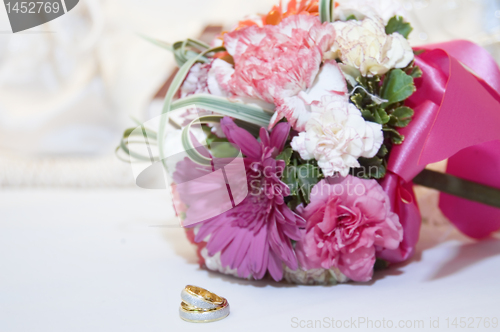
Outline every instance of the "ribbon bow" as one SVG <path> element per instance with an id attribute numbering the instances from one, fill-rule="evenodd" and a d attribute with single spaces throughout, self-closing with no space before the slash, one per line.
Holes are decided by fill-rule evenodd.
<path id="1" fill-rule="evenodd" d="M 404 144 L 392 148 L 388 164 L 388 172 L 381 184 L 391 199 L 394 212 L 398 214 L 404 230 L 404 238 L 399 248 L 395 250 L 384 250 L 378 256 L 394 263 L 403 261 L 411 256 L 418 240 L 421 218 L 414 194 L 412 180 L 428 164 L 448 159 L 447 173 L 471 181 L 500 189 L 500 71 L 496 63 L 486 50 L 475 44 L 464 40 L 450 42 L 423 46 L 416 49 L 424 51 L 414 59 L 423 72 L 422 78 L 416 80 L 417 91 L 407 100 L 407 105 L 415 109 L 415 115 L 411 123 L 400 131 L 406 138 Z M 500 228 L 500 209 L 447 194 L 441 193 L 439 206 L 442 211 L 460 231 L 473 238 L 481 238 Z"/>

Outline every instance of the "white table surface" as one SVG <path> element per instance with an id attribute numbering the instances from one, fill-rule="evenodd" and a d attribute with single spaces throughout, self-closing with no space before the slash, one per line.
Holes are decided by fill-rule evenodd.
<path id="1" fill-rule="evenodd" d="M 182 229 L 177 227 L 151 227 L 174 222 L 172 209 L 164 193 L 139 189 L 63 190 L 5 189 L 0 192 L 0 332 L 62 331 L 104 331 L 108 332 L 127 331 L 274 331 L 303 330 L 295 327 L 298 323 L 307 326 L 307 320 L 366 318 L 373 321 L 392 320 L 394 325 L 422 320 L 425 328 L 397 328 L 401 330 L 430 330 L 430 318 L 439 320 L 440 329 L 448 330 L 446 318 L 465 317 L 500 317 L 500 241 L 493 239 L 475 243 L 453 232 L 443 242 L 436 244 L 442 233 L 424 227 L 418 253 L 411 263 L 394 267 L 376 275 L 375 281 L 365 284 L 348 284 L 333 286 L 298 286 L 266 281 L 250 282 L 199 269 L 195 252 L 185 237 Z M 207 288 L 228 299 L 231 306 L 231 316 L 221 321 L 208 324 L 193 324 L 182 321 L 178 316 L 181 289 L 187 284 L 194 284 Z M 357 330 L 367 330 L 358 323 Z M 499 330 L 482 328 L 469 330 Z M 450 325 L 449 330 L 461 330 Z"/>

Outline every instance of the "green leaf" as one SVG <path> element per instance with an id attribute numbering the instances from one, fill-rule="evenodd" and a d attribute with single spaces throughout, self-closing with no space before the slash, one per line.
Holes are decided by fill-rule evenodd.
<path id="1" fill-rule="evenodd" d="M 209 147 L 212 143 L 216 143 L 227 142 L 227 139 L 224 139 L 220 138 L 213 134 L 210 134 L 206 139 L 206 143 Z"/>
<path id="2" fill-rule="evenodd" d="M 360 93 L 354 93 L 350 98 L 352 102 L 356 105 L 358 109 L 362 110 L 364 105 L 363 99 L 364 99 L 363 95 Z"/>
<path id="3" fill-rule="evenodd" d="M 381 77 L 377 75 L 374 75 L 376 76 L 366 78 L 366 82 L 363 86 L 368 89 L 368 91 L 372 94 L 378 94 L 379 90 L 379 83 L 381 79 Z"/>
<path id="4" fill-rule="evenodd" d="M 365 109 L 361 110 L 361 113 L 363 117 L 366 121 L 375 122 L 377 122 L 375 118 L 372 113 L 368 110 L 363 110 Z"/>
<path id="5" fill-rule="evenodd" d="M 383 178 L 386 174 L 386 167 L 384 159 L 377 156 L 371 158 L 359 158 L 358 160 L 361 166 L 361 167 L 354 169 L 353 175 L 361 178 L 372 179 L 379 179 Z"/>
<path id="6" fill-rule="evenodd" d="M 306 163 L 308 164 L 295 165 L 291 165 L 286 168 L 282 178 L 282 181 L 287 184 L 290 189 L 290 196 L 296 196 L 299 202 L 303 202 L 307 204 L 310 202 L 310 193 L 313 186 L 319 182 L 320 172 L 318 167 L 312 164 Z M 294 163 L 296 164 L 297 160 L 295 158 Z"/>
<path id="7" fill-rule="evenodd" d="M 391 139 L 391 140 L 394 144 L 398 145 L 403 143 L 405 137 L 399 133 L 396 129 L 392 128 L 383 128 L 383 131 L 390 133 Z"/>
<path id="8" fill-rule="evenodd" d="M 319 169 L 315 165 L 309 164 L 305 164 L 297 166 L 297 178 L 300 190 L 303 195 L 304 199 L 307 204 L 310 202 L 310 193 L 313 186 L 318 183 L 319 173 Z"/>
<path id="9" fill-rule="evenodd" d="M 374 120 L 373 122 L 380 124 L 382 124 L 382 120 L 378 112 L 377 111 L 373 113 Z"/>
<path id="10" fill-rule="evenodd" d="M 231 143 L 227 142 L 214 142 L 214 140 L 210 146 L 210 151 L 212 155 L 216 158 L 232 158 L 238 156 L 239 150 L 232 145 Z"/>
<path id="11" fill-rule="evenodd" d="M 287 166 L 289 165 L 291 157 L 293 153 L 293 152 L 292 148 L 286 148 L 275 158 L 278 160 L 284 160 Z"/>
<path id="12" fill-rule="evenodd" d="M 394 144 L 399 145 L 403 143 L 404 141 L 404 137 L 405 139 L 404 135 L 400 135 L 398 136 L 393 136 L 391 139 L 391 140 Z"/>
<path id="13" fill-rule="evenodd" d="M 399 33 L 405 37 L 407 39 L 409 35 L 413 29 L 409 23 L 405 22 L 404 21 L 403 17 L 399 16 L 395 16 L 391 18 L 386 26 L 385 30 L 388 35 L 393 33 L 395 32 Z"/>
<path id="14" fill-rule="evenodd" d="M 417 56 L 422 54 L 427 50 L 423 49 L 418 49 L 420 50 L 414 50 L 413 52 L 415 56 Z"/>
<path id="15" fill-rule="evenodd" d="M 388 153 L 388 149 L 386 145 L 384 143 L 379 150 L 377 154 L 377 157 L 381 158 L 385 157 Z"/>
<path id="16" fill-rule="evenodd" d="M 209 149 L 211 154 L 216 158 L 233 158 L 238 156 L 239 150 L 237 149 L 225 138 L 220 137 L 212 133 L 212 128 L 206 125 L 200 126 L 207 136 L 205 140 Z"/>
<path id="17" fill-rule="evenodd" d="M 400 107 L 399 107 L 394 110 L 390 117 L 391 119 L 390 123 L 392 126 L 399 127 L 406 127 L 410 122 L 414 114 L 414 112 L 411 108 L 404 106 Z"/>
<path id="18" fill-rule="evenodd" d="M 381 107 L 384 108 L 392 104 L 406 100 L 410 96 L 416 91 L 414 84 L 413 78 L 405 73 L 400 69 L 393 69 L 385 77 L 381 93 L 381 98 L 388 100 L 388 102 L 382 104 Z"/>
<path id="19" fill-rule="evenodd" d="M 381 108 L 378 108 L 376 111 L 376 119 L 378 115 L 378 117 L 380 120 L 381 121 L 377 123 L 384 124 L 385 124 L 389 122 L 390 118 L 387 114 L 385 110 Z"/>
<path id="20" fill-rule="evenodd" d="M 413 66 L 409 75 L 414 78 L 418 78 L 422 77 L 422 73 L 423 74 L 419 66 L 414 65 L 416 66 Z"/>
<path id="21" fill-rule="evenodd" d="M 353 20 L 357 20 L 356 16 L 353 14 L 352 14 L 348 16 L 345 21 Z"/>
<path id="22" fill-rule="evenodd" d="M 299 185 L 298 183 L 296 166 L 292 166 L 285 167 L 285 170 L 281 180 L 289 187 L 290 191 L 290 196 L 296 196 L 298 193 L 298 189 Z"/>

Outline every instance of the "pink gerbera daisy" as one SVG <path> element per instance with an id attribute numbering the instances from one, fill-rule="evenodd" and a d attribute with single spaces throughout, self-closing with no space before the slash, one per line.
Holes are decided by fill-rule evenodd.
<path id="1" fill-rule="evenodd" d="M 278 281 L 283 277 L 283 263 L 293 270 L 298 268 L 297 260 L 290 240 L 297 240 L 301 238 L 300 228 L 305 226 L 305 221 L 299 216 L 290 210 L 283 199 L 290 194 L 290 190 L 280 178 L 285 166 L 284 161 L 275 159 L 283 148 L 290 130 L 289 123 L 278 123 L 270 136 L 265 128 L 260 129 L 260 142 L 244 129 L 238 127 L 231 119 L 226 117 L 221 122 L 221 127 L 229 141 L 239 147 L 244 155 L 245 164 L 249 189 L 249 194 L 240 204 L 225 213 L 202 222 L 195 238 L 196 242 L 207 241 L 208 254 L 212 256 L 221 251 L 221 265 L 237 270 L 239 277 L 261 279 L 268 270 L 271 276 Z"/>

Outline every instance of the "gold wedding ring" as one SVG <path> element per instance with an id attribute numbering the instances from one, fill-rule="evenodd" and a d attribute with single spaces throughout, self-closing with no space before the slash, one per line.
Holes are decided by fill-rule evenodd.
<path id="1" fill-rule="evenodd" d="M 181 299 L 185 302 L 195 307 L 203 309 L 213 309 L 223 305 L 224 299 L 213 293 L 205 289 L 195 286 L 188 285 L 182 290 L 181 295 Z"/>
<path id="2" fill-rule="evenodd" d="M 229 304 L 226 299 L 200 287 L 189 285 L 182 290 L 181 295 L 182 301 L 179 310 L 180 317 L 184 320 L 189 322 L 204 323 L 211 322 L 223 319 L 229 315 Z"/>

